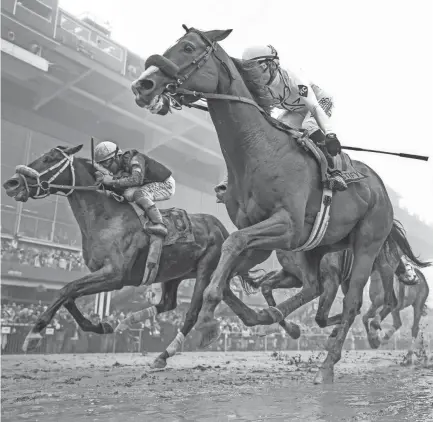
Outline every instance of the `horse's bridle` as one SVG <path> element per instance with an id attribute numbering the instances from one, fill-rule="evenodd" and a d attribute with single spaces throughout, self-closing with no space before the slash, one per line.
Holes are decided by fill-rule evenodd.
<path id="1" fill-rule="evenodd" d="M 62 194 L 67 197 L 75 190 L 96 190 L 100 188 L 100 185 L 88 186 L 75 186 L 75 169 L 73 165 L 74 155 L 66 154 L 61 148 L 53 148 L 62 154 L 65 157 L 57 163 L 42 172 L 39 172 L 32 168 L 24 165 L 18 165 L 15 170 L 23 182 L 28 195 L 30 196 L 30 188 L 37 188 L 36 194 L 31 197 L 37 199 L 45 198 L 51 194 L 50 190 L 51 188 L 64 189 L 69 189 L 69 192 L 65 193 L 60 191 L 56 194 Z M 72 185 L 60 185 L 51 183 L 56 180 L 55 179 L 65 171 L 69 166 L 72 177 Z M 40 177 L 50 172 L 58 168 L 60 169 L 47 180 L 40 181 Z M 36 184 L 29 184 L 25 175 L 35 179 L 36 179 Z"/>
<path id="2" fill-rule="evenodd" d="M 217 55 L 218 47 L 217 42 L 213 42 L 204 34 L 200 31 L 194 28 L 188 28 L 182 24 L 187 33 L 195 32 L 207 45 L 205 51 L 181 68 L 164 55 L 152 55 L 146 60 L 145 67 L 146 71 L 151 66 L 155 66 L 168 77 L 174 80 L 167 85 L 162 95 L 168 97 L 172 105 L 175 104 L 177 109 L 182 108 L 182 96 L 189 96 L 195 97 L 196 101 L 200 99 L 208 100 L 209 99 L 234 101 L 248 104 L 255 107 L 268 119 L 273 119 L 269 114 L 252 99 L 239 96 L 224 94 L 205 93 L 181 88 L 181 85 L 186 81 L 197 71 L 206 64 L 213 54 L 221 64 L 227 73 L 230 79 L 230 87 L 235 79 L 228 65 Z M 288 129 L 286 127 L 285 131 L 290 133 L 296 137 L 302 137 L 302 133 L 292 128 Z M 195 107 L 207 111 L 207 108 L 199 105 L 189 104 L 183 104 L 189 107 Z M 191 67 L 189 71 L 183 74 L 180 72 Z M 180 102 L 174 97 L 180 96 Z"/>
<path id="3" fill-rule="evenodd" d="M 170 60 L 165 55 L 152 55 L 146 60 L 145 69 L 147 69 L 152 65 L 157 67 L 167 76 L 173 79 L 174 81 L 166 86 L 166 92 L 172 95 L 178 94 L 178 88 L 186 81 L 197 71 L 205 65 L 213 53 L 218 60 L 219 60 L 229 75 L 230 83 L 234 80 L 234 78 L 227 65 L 216 53 L 218 49 L 217 42 L 213 42 L 202 32 L 193 28 L 187 28 L 184 24 L 183 27 L 188 34 L 192 32 L 197 34 L 207 45 L 206 49 L 197 57 L 180 68 Z M 181 72 L 189 68 L 192 68 L 187 72 L 181 74 Z"/>

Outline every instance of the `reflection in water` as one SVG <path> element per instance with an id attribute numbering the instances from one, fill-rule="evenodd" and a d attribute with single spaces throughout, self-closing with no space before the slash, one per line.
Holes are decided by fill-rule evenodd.
<path id="1" fill-rule="evenodd" d="M 421 374 L 410 378 L 410 390 L 407 377 L 400 380 L 403 369 L 396 368 L 393 370 L 373 376 L 348 376 L 329 386 L 315 386 L 307 381 L 300 383 L 287 381 L 279 388 L 256 388 L 252 391 L 242 391 L 237 394 L 220 392 L 211 395 L 205 390 L 198 396 L 179 401 L 163 401 L 146 404 L 146 414 L 158 415 L 158 421 L 198 421 L 209 422 L 232 421 L 374 421 L 433 421 L 433 373 Z M 141 406 L 136 406 L 136 415 L 142 414 Z"/>
<path id="2" fill-rule="evenodd" d="M 140 356 L 83 356 L 78 359 L 75 355 L 37 357 L 27 356 L 21 361 L 22 357 L 7 357 L 2 361 L 2 412 L 2 421 L 27 420 L 49 422 L 75 422 L 83 420 L 98 422 L 166 422 L 183 421 L 214 422 L 249 421 L 291 421 L 370 422 L 401 421 L 420 422 L 433 421 L 433 373 L 432 369 L 402 367 L 396 364 L 401 358 L 397 353 L 383 352 L 381 360 L 372 359 L 371 354 L 363 353 L 351 354 L 339 368 L 333 385 L 317 386 L 312 383 L 315 367 L 309 364 L 295 366 L 284 361 L 276 361 L 267 354 L 181 354 L 174 363 L 179 367 L 158 371 L 150 371 Z M 150 363 L 153 357 L 146 358 Z"/>

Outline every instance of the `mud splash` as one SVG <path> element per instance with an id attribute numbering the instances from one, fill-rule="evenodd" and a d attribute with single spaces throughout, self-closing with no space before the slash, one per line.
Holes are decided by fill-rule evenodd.
<path id="1" fill-rule="evenodd" d="M 76 422 L 81 420 L 130 422 L 135 421 L 225 421 L 433 421 L 433 369 L 401 366 L 404 355 L 400 352 L 345 352 L 336 372 L 335 383 L 330 386 L 314 386 L 312 381 L 323 356 L 317 353 L 212 353 L 185 353 L 174 357 L 165 370 L 151 370 L 149 366 L 155 357 L 151 354 L 144 357 L 136 354 L 96 355 L 6 356 L 2 358 L 2 421 Z"/>

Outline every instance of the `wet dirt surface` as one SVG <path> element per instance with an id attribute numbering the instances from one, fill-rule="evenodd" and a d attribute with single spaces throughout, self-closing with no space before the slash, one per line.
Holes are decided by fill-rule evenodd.
<path id="1" fill-rule="evenodd" d="M 138 354 L 34 355 L 2 356 L 2 421 L 63 422 L 94 421 L 115 422 L 160 421 L 316 421 L 433 421 L 433 367 L 401 366 L 404 354 L 400 352 L 379 351 L 345 352 L 335 371 L 334 385 L 312 385 L 318 365 L 326 355 L 316 352 L 285 352 L 276 354 L 271 352 L 219 352 L 183 353 L 171 358 L 165 370 L 152 370 L 148 367 L 157 354 L 142 356 Z"/>

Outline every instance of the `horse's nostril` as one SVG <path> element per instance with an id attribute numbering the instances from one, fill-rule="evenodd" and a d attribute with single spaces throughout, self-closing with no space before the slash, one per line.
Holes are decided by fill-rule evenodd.
<path id="1" fill-rule="evenodd" d="M 155 84 L 154 83 L 153 81 L 148 79 L 144 79 L 139 81 L 139 87 L 147 91 L 151 90 L 153 89 Z"/>
<path id="2" fill-rule="evenodd" d="M 3 186 L 6 190 L 11 189 L 18 187 L 19 183 L 19 181 L 17 180 L 7 180 L 3 185 Z"/>

